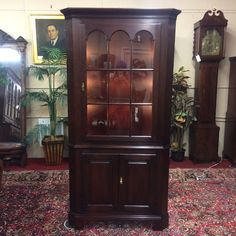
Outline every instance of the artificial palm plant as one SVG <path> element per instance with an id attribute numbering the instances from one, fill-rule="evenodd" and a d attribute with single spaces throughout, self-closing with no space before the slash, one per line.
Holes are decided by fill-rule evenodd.
<path id="1" fill-rule="evenodd" d="M 187 70 L 182 66 L 173 76 L 172 96 L 171 117 L 171 145 L 172 157 L 174 160 L 173 155 L 181 158 L 179 159 L 183 159 L 185 150 L 184 136 L 189 127 L 192 122 L 196 121 L 195 112 L 195 106 L 193 97 L 188 96 L 187 89 L 189 88 L 188 81 L 189 76 L 186 75 Z"/>
<path id="2" fill-rule="evenodd" d="M 50 119 L 49 127 L 47 126 L 38 125 L 29 131 L 26 139 L 27 143 L 31 144 L 38 141 L 40 130 L 49 128 L 48 132 L 50 135 L 50 137 L 46 137 L 51 141 L 56 140 L 56 130 L 58 123 L 62 120 L 58 117 L 57 110 L 58 106 L 62 106 L 65 104 L 67 97 L 66 69 L 65 65 L 66 58 L 66 54 L 61 51 L 57 48 L 48 48 L 44 48 L 47 54 L 47 59 L 43 59 L 42 65 L 34 66 L 36 65 L 30 66 L 28 71 L 30 76 L 38 80 L 39 81 L 43 81 L 47 80 L 48 87 L 46 89 L 38 91 L 27 91 L 23 97 L 22 101 L 22 105 L 26 106 L 33 101 L 37 101 L 41 103 L 41 106 L 47 106 L 48 110 L 49 119 Z"/>

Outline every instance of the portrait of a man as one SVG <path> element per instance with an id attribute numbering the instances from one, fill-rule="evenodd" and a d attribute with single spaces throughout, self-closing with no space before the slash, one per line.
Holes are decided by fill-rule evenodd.
<path id="1" fill-rule="evenodd" d="M 45 50 L 45 46 L 47 48 L 57 48 L 61 50 L 62 52 L 66 52 L 65 30 L 65 22 L 63 16 L 57 15 L 59 16 L 34 16 L 33 24 L 34 34 L 33 40 L 34 60 L 35 63 L 41 63 L 43 59 L 47 59 L 47 55 Z"/>

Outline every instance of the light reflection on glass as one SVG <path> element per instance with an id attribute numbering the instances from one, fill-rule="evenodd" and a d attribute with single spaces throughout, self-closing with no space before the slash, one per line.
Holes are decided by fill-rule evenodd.
<path id="1" fill-rule="evenodd" d="M 21 59 L 20 53 L 17 51 L 13 49 L 9 48 L 0 48 L 0 62 L 19 62 Z"/>

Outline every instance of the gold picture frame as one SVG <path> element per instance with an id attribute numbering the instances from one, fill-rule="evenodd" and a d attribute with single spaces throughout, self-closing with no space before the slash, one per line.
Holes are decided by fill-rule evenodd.
<path id="1" fill-rule="evenodd" d="M 33 62 L 36 64 L 41 64 L 43 60 L 43 56 L 41 52 L 41 50 L 42 46 L 46 46 L 49 44 L 49 40 L 47 32 L 47 26 L 52 24 L 56 26 L 59 32 L 59 37 L 65 42 L 66 34 L 65 31 L 65 23 L 64 16 L 59 14 L 54 14 L 56 15 L 31 15 L 32 29 L 32 35 L 33 43 L 32 41 L 33 57 Z M 64 46 L 62 47 L 66 48 L 66 46 L 63 42 Z"/>

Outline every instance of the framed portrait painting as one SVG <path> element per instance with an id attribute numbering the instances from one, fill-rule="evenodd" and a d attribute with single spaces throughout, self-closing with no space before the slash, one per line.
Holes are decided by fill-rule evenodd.
<path id="1" fill-rule="evenodd" d="M 32 42 L 33 52 L 33 60 L 35 64 L 39 64 L 42 63 L 44 56 L 44 47 L 50 48 L 53 47 L 59 48 L 61 51 L 66 52 L 65 31 L 65 23 L 64 16 L 62 15 L 31 15 L 32 24 L 33 44 Z"/>

